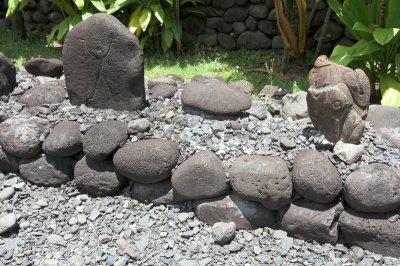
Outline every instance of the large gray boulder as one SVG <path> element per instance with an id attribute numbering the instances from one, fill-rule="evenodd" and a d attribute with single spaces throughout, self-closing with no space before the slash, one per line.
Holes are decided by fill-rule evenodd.
<path id="1" fill-rule="evenodd" d="M 400 253 L 400 219 L 391 220 L 391 218 L 397 214 L 395 213 L 383 213 L 379 214 L 373 213 L 363 213 L 348 209 L 342 213 L 339 218 L 339 226 L 343 234 L 346 243 L 353 246 L 358 246 L 373 252 L 388 256 L 398 257 Z"/>
<path id="2" fill-rule="evenodd" d="M 63 57 L 65 78 L 67 89 L 71 103 L 75 105 L 85 104 L 88 106 L 105 109 L 108 108 L 119 110 L 138 110 L 143 108 L 145 99 L 144 78 L 144 71 L 143 52 L 137 38 L 117 19 L 111 15 L 101 14 L 96 14 L 74 26 L 72 30 L 66 36 L 63 48 Z"/>
<path id="3" fill-rule="evenodd" d="M 232 88 L 224 82 L 217 79 L 212 79 L 208 78 L 192 82 L 186 85 L 180 86 L 184 89 L 182 93 L 181 98 L 183 105 L 199 109 L 217 115 L 232 115 L 248 109 L 251 107 L 251 100 L 250 96 L 238 90 Z"/>
<path id="4" fill-rule="evenodd" d="M 83 146 L 83 150 L 87 157 L 91 159 L 98 160 L 105 160 L 111 156 L 128 138 L 127 125 L 121 122 L 110 120 L 99 123 L 93 126 L 87 131 L 82 140 Z"/>
<path id="5" fill-rule="evenodd" d="M 16 79 L 16 69 L 14 63 L 7 57 L 2 53 L 0 51 L 0 96 L 3 95 L 7 95 L 12 92 L 16 85 L 17 84 Z"/>
<path id="6" fill-rule="evenodd" d="M 347 177 L 344 185 L 343 194 L 346 202 L 354 209 L 361 212 L 372 212 L 379 213 L 392 211 L 400 207 L 400 176 L 393 167 L 378 163 L 374 163 L 360 168 L 353 172 Z"/>
<path id="7" fill-rule="evenodd" d="M 58 77 L 62 75 L 63 73 L 63 63 L 61 60 L 54 58 L 47 59 L 45 58 L 35 58 L 28 60 L 25 65 L 25 70 L 26 68 L 27 72 L 33 75 L 38 76 Z"/>
<path id="8" fill-rule="evenodd" d="M 25 92 L 20 98 L 20 102 L 28 106 L 28 107 L 41 106 L 45 104 L 53 104 L 62 103 L 65 97 L 66 90 L 65 89 L 65 80 L 52 80 L 41 84 L 36 85 L 31 89 Z"/>
<path id="9" fill-rule="evenodd" d="M 111 160 L 100 161 L 92 160 L 86 156 L 76 163 L 75 168 L 74 175 L 76 182 L 78 190 L 87 194 L 99 197 L 105 196 L 109 196 L 117 194 L 124 180 L 116 175 L 114 166 Z"/>
<path id="10" fill-rule="evenodd" d="M 113 161 L 117 171 L 119 173 L 125 177 L 136 182 L 145 183 L 156 183 L 168 178 L 171 176 L 171 171 L 176 165 L 180 156 L 179 151 L 179 147 L 172 141 L 161 139 L 148 139 L 128 144 L 118 150 L 114 156 Z"/>
<path id="11" fill-rule="evenodd" d="M 384 140 L 390 145 L 399 149 L 400 149 L 400 108 L 378 105 L 371 105 L 369 108 L 366 120 L 373 124 L 374 127 L 378 136 L 379 137 Z"/>
<path id="12" fill-rule="evenodd" d="M 292 178 L 294 189 L 303 197 L 312 201 L 320 203 L 328 203 L 333 201 L 339 194 L 342 188 L 342 180 L 340 174 L 336 168 L 325 155 L 317 151 L 309 149 L 305 149 L 298 153 L 295 158 L 294 161 L 292 173 Z"/>
<path id="13" fill-rule="evenodd" d="M 20 173 L 21 177 L 31 183 L 39 186 L 52 187 L 57 187 L 68 182 L 68 181 L 72 180 L 73 176 L 75 161 L 69 157 L 60 157 L 44 156 L 42 157 L 22 160 L 19 166 Z"/>
<path id="14" fill-rule="evenodd" d="M 79 129 L 79 125 L 77 122 L 69 121 L 63 121 L 56 125 L 51 132 L 47 137 L 43 143 L 43 151 L 47 154 L 54 156 L 67 156 L 72 155 L 78 153 L 82 151 L 82 139 L 81 134 Z"/>
<path id="15" fill-rule="evenodd" d="M 20 159 L 6 152 L 2 149 L 0 149 L 0 170 L 6 172 L 17 172 L 19 169 L 19 165 Z"/>
<path id="16" fill-rule="evenodd" d="M 235 159 L 229 173 L 229 178 L 233 190 L 240 196 L 246 199 L 259 202 L 269 209 L 276 210 L 290 203 L 292 192 L 292 180 L 286 162 L 278 157 L 253 155 L 244 155 Z"/>
<path id="17" fill-rule="evenodd" d="M 285 208 L 281 210 L 281 225 L 284 230 L 288 232 L 289 235 L 306 240 L 314 240 L 320 243 L 329 243 L 334 245 L 338 239 L 338 218 L 340 214 L 344 209 L 341 203 L 320 204 L 303 200 L 299 200 L 292 203 L 289 208 Z"/>
<path id="18" fill-rule="evenodd" d="M 211 198 L 219 196 L 228 190 L 227 182 L 222 162 L 213 152 L 207 150 L 199 152 L 182 163 L 174 172 L 171 179 L 174 190 L 180 195 L 186 199 L 190 200 L 195 199 Z"/>
<path id="19" fill-rule="evenodd" d="M 259 203 L 244 199 L 233 193 L 232 194 L 217 198 L 195 201 L 195 212 L 197 217 L 208 224 L 212 225 L 218 222 L 234 222 L 237 229 L 250 229 L 266 227 L 274 227 L 276 224 L 276 217 L 275 212 L 265 208 Z"/>
<path id="20" fill-rule="evenodd" d="M 22 158 L 31 158 L 36 156 L 41 151 L 42 147 L 41 137 L 44 137 L 49 133 L 50 127 L 48 120 L 32 116 L 17 115 L 17 116 L 8 119 L 0 124 L 0 143 L 4 151 L 12 155 Z"/>

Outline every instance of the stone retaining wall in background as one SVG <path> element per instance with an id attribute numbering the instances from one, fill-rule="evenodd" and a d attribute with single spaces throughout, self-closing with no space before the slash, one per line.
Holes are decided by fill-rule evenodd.
<path id="1" fill-rule="evenodd" d="M 273 0 L 203 0 L 203 3 L 199 5 L 199 9 L 204 12 L 205 16 L 190 15 L 182 19 L 184 31 L 183 37 L 183 41 L 186 46 L 190 46 L 197 44 L 213 47 L 220 47 L 226 49 L 244 48 L 249 49 L 283 49 L 283 42 L 276 24 L 276 14 Z M 57 7 L 52 4 L 47 0 L 31 0 L 23 13 L 26 30 L 29 32 L 37 31 L 50 33 L 52 27 L 61 21 L 63 17 L 61 13 L 57 11 Z M 332 14 L 321 53 L 326 54 L 330 52 L 336 44 L 341 44 L 350 45 L 354 42 L 354 38 L 344 27 L 335 14 Z M 311 28 L 308 35 L 307 47 L 315 47 L 324 21 L 327 8 L 326 2 L 322 1 L 318 5 L 317 10 L 311 24 Z M 5 16 L 7 0 L 0 0 L 0 18 Z M 307 11 L 309 15 L 314 4 L 315 0 L 307 0 Z"/>

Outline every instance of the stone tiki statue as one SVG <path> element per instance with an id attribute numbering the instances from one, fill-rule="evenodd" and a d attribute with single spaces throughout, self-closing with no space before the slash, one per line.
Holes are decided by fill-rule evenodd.
<path id="1" fill-rule="evenodd" d="M 309 78 L 309 87 L 307 97 L 307 102 L 309 115 L 315 127 L 321 131 L 329 141 L 336 143 L 340 140 L 347 143 L 358 143 L 363 135 L 365 125 L 363 120 L 366 116 L 368 111 L 370 96 L 370 83 L 368 78 L 364 72 L 360 69 L 352 70 L 352 69 L 332 62 L 325 56 L 319 56 L 316 61 L 314 68 L 310 71 Z"/>

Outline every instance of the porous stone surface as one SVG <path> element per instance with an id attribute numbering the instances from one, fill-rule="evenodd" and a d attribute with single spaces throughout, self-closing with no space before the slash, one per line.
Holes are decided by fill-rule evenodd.
<path id="1" fill-rule="evenodd" d="M 343 143 L 342 141 L 338 141 L 340 142 L 337 142 L 334 148 L 334 153 L 343 161 L 347 164 L 351 164 L 356 162 L 360 160 L 361 159 L 364 148 L 362 145 L 358 145 L 347 143 Z"/>
<path id="2" fill-rule="evenodd" d="M 39 84 L 35 86 L 31 89 L 25 92 L 21 97 L 20 102 L 28 106 L 28 107 L 41 106 L 45 104 L 58 104 L 63 102 L 66 93 L 65 86 L 65 80 L 52 80 L 44 83 Z"/>
<path id="3" fill-rule="evenodd" d="M 292 172 L 291 174 L 294 188 L 300 195 L 307 199 L 320 203 L 328 203 L 333 201 L 339 194 L 342 188 L 342 179 L 337 169 L 326 156 L 319 152 L 309 149 L 305 149 L 297 154 L 294 160 Z"/>
<path id="4" fill-rule="evenodd" d="M 19 163 L 20 159 L 12 155 L 7 153 L 1 149 L 0 150 L 0 169 L 1 171 L 10 172 L 17 172 L 19 169 Z"/>
<path id="5" fill-rule="evenodd" d="M 212 225 L 218 222 L 229 222 L 231 221 L 235 223 L 237 229 L 248 229 L 268 226 L 273 228 L 276 224 L 276 213 L 263 207 L 260 203 L 244 199 L 233 193 L 231 194 L 217 198 L 197 201 L 195 201 L 195 211 L 198 218 L 203 221 L 211 225 Z"/>
<path id="6" fill-rule="evenodd" d="M 82 151 L 82 138 L 78 123 L 71 121 L 64 121 L 56 125 L 51 132 L 47 137 L 43 143 L 43 150 L 46 154 L 54 156 L 67 156 L 76 154 Z"/>
<path id="7" fill-rule="evenodd" d="M 122 123 L 118 121 L 105 121 L 91 127 L 82 138 L 83 148 L 84 153 L 91 159 L 98 160 L 105 160 L 113 154 L 128 138 L 127 128 L 126 124 Z"/>
<path id="8" fill-rule="evenodd" d="M 14 63 L 7 57 L 2 53 L 0 51 L 0 95 L 6 95 L 10 93 L 15 87 L 17 83 L 16 76 L 16 69 Z"/>
<path id="9" fill-rule="evenodd" d="M 218 244 L 222 245 L 226 244 L 234 239 L 235 235 L 236 227 L 235 223 L 231 222 L 226 223 L 224 222 L 218 222 L 213 225 L 212 230 L 214 241 Z"/>
<path id="10" fill-rule="evenodd" d="M 323 204 L 305 201 L 306 200 L 296 200 L 289 207 L 280 211 L 282 228 L 291 236 L 307 240 L 314 240 L 320 243 L 329 243 L 334 245 L 337 241 L 339 236 L 338 220 L 340 215 L 344 209 L 342 204 L 335 202 L 328 204 Z"/>
<path id="11" fill-rule="evenodd" d="M 90 195 L 99 197 L 102 196 L 109 196 L 117 194 L 121 186 L 122 179 L 117 176 L 112 160 L 99 161 L 93 160 L 85 156 L 81 160 L 76 163 L 74 171 L 74 175 L 77 187 L 81 191 Z"/>
<path id="12" fill-rule="evenodd" d="M 285 161 L 277 157 L 253 155 L 244 155 L 237 158 L 233 163 L 229 173 L 229 178 L 233 190 L 240 196 L 249 200 L 253 200 L 259 202 L 269 209 L 276 210 L 290 203 L 293 188 L 289 170 Z"/>
<path id="13" fill-rule="evenodd" d="M 179 158 L 179 147 L 172 141 L 161 139 L 150 139 L 148 140 L 144 140 L 128 144 L 118 150 L 114 156 L 113 161 L 117 171 L 125 177 L 134 181 L 142 183 L 156 183 L 168 178 L 171 176 L 171 171 L 177 163 Z"/>
<path id="14" fill-rule="evenodd" d="M 38 154 L 42 148 L 41 136 L 45 137 L 48 133 L 50 128 L 49 122 L 45 119 L 33 116 L 19 115 L 8 119 L 0 124 L 0 143 L 4 151 L 17 157 L 24 158 L 31 158 Z"/>
<path id="15" fill-rule="evenodd" d="M 358 144 L 364 132 L 365 123 L 359 113 L 353 107 L 355 104 L 349 88 L 343 82 L 336 85 L 328 85 L 324 87 L 315 87 L 311 86 L 308 90 L 307 97 L 307 102 L 309 114 L 314 126 L 322 132 L 328 140 L 335 143 L 341 140 L 346 143 Z"/>
<path id="16" fill-rule="evenodd" d="M 171 179 L 174 190 L 183 197 L 190 200 L 196 199 L 211 198 L 219 196 L 228 190 L 227 179 L 224 172 L 223 164 L 216 154 L 210 151 L 201 151 L 188 159 L 180 165 L 178 167 L 174 172 Z"/>
<path id="17" fill-rule="evenodd" d="M 147 84 L 149 89 L 150 90 L 157 86 L 158 85 L 167 85 L 175 87 L 177 86 L 177 82 L 176 81 L 173 77 L 169 76 L 160 76 L 162 77 L 157 77 L 149 80 Z"/>
<path id="18" fill-rule="evenodd" d="M 400 109 L 398 108 L 380 105 L 371 105 L 369 108 L 366 120 L 373 124 L 375 130 L 377 134 L 380 138 L 384 140 L 390 145 L 399 149 L 400 149 Z"/>
<path id="19" fill-rule="evenodd" d="M 20 173 L 21 177 L 31 183 L 39 186 L 52 187 L 58 187 L 72 180 L 74 171 L 75 162 L 72 158 L 68 157 L 60 157 L 45 156 L 37 158 L 27 159 L 22 160 L 19 166 Z"/>
<path id="20" fill-rule="evenodd" d="M 151 126 L 150 120 L 149 122 L 148 119 L 144 118 L 141 118 L 137 119 L 128 123 L 128 133 L 131 134 L 136 134 L 136 133 L 149 131 L 149 130 Z"/>
<path id="21" fill-rule="evenodd" d="M 177 87 L 175 86 L 170 85 L 166 84 L 159 84 L 157 85 L 152 87 L 149 91 L 150 98 L 156 98 L 160 97 L 165 98 L 170 98 L 174 96 L 174 95 L 177 91 Z"/>
<path id="22" fill-rule="evenodd" d="M 340 215 L 339 224 L 344 237 L 347 243 L 387 256 L 398 257 L 400 250 L 400 231 L 397 229 L 400 225 L 400 219 L 393 220 L 391 219 L 396 213 L 383 213 L 379 214 L 373 213 L 363 213 L 348 209 Z"/>
<path id="23" fill-rule="evenodd" d="M 306 99 L 307 93 L 303 91 L 295 93 L 286 95 L 285 95 L 282 100 L 283 100 L 283 106 L 282 113 L 283 117 L 287 118 L 290 117 L 294 119 L 300 119 L 309 117 L 307 103 Z"/>
<path id="24" fill-rule="evenodd" d="M 25 70 L 26 68 L 27 72 L 33 75 L 38 76 L 58 77 L 62 75 L 63 73 L 63 63 L 61 60 L 54 58 L 47 59 L 45 58 L 35 58 L 28 60 L 25 65 Z"/>
<path id="25" fill-rule="evenodd" d="M 0 234 L 3 234 L 12 229 L 16 226 L 17 222 L 17 218 L 15 214 L 13 213 L 7 213 L 9 214 L 2 215 L 0 218 Z"/>
<path id="26" fill-rule="evenodd" d="M 109 108 L 117 110 L 141 110 L 144 106 L 145 94 L 144 81 L 143 52 L 136 37 L 120 22 L 114 16 L 103 14 L 95 14 L 74 27 L 66 36 L 63 48 L 63 56 L 65 79 L 70 102 L 75 105 L 85 104 L 88 106 L 100 108 Z"/>
<path id="27" fill-rule="evenodd" d="M 213 114 L 226 115 L 235 114 L 248 109 L 251 107 L 251 98 L 242 92 L 228 86 L 227 84 L 216 79 L 206 79 L 201 81 L 193 82 L 183 86 L 184 88 L 181 98 L 183 105 L 196 108 Z"/>
<path id="28" fill-rule="evenodd" d="M 251 94 L 252 93 L 254 89 L 254 85 L 250 82 L 246 80 L 239 80 L 230 84 L 230 87 L 237 89 L 247 94 Z"/>
<path id="29" fill-rule="evenodd" d="M 354 209 L 361 212 L 370 212 L 379 213 L 392 211 L 400 207 L 400 175 L 395 168 L 379 163 L 375 163 L 362 167 L 356 170 L 347 177 L 344 186 L 343 195 L 347 204 L 348 204 Z"/>

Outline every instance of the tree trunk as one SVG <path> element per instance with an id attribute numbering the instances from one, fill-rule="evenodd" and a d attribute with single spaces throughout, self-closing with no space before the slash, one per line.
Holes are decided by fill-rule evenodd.
<path id="1" fill-rule="evenodd" d="M 12 35 L 14 40 L 18 40 L 17 41 L 26 39 L 26 31 L 24 25 L 22 14 L 19 10 L 15 11 L 11 17 L 12 25 Z"/>

